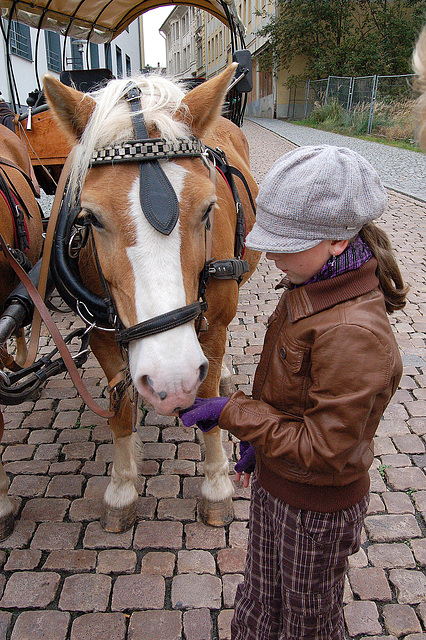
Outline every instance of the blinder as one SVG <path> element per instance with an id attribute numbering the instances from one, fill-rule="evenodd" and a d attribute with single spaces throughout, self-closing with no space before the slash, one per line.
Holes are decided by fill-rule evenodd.
<path id="1" fill-rule="evenodd" d="M 104 297 L 95 294 L 86 288 L 82 281 L 79 269 L 79 254 L 92 230 L 88 223 L 78 224 L 77 218 L 80 211 L 79 195 L 75 200 L 67 188 L 63 197 L 54 239 L 51 261 L 51 272 L 59 293 L 70 307 L 74 310 L 89 324 L 105 330 L 114 330 L 119 346 L 126 347 L 130 341 L 165 331 L 197 319 L 199 326 L 207 306 L 205 292 L 209 276 L 240 280 L 248 268 L 247 262 L 241 259 L 241 254 L 230 260 L 216 261 L 207 259 L 199 278 L 199 285 L 197 301 L 125 329 L 119 318 L 108 285 L 101 271 L 93 238 L 92 242 L 99 274 L 105 293 Z M 135 139 L 122 144 L 103 148 L 93 153 L 91 166 L 124 162 L 138 162 L 140 175 L 140 199 L 142 209 L 147 219 L 156 230 L 165 235 L 170 235 L 179 217 L 179 204 L 173 188 L 159 163 L 160 159 L 200 157 L 209 169 L 211 178 L 215 176 L 216 157 L 212 163 L 213 154 L 210 148 L 205 149 L 198 139 L 182 140 L 172 143 L 162 139 L 149 139 L 142 113 L 139 88 L 132 84 L 124 97 L 129 101 L 135 133 Z M 236 202 L 237 218 L 241 220 L 240 203 Z"/>

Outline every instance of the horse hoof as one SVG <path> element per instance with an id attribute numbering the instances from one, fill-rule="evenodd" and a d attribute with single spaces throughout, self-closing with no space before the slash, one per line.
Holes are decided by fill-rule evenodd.
<path id="1" fill-rule="evenodd" d="M 234 514 L 232 497 L 231 497 L 219 502 L 213 502 L 204 498 L 201 499 L 199 510 L 200 517 L 204 524 L 215 527 L 219 527 L 227 525 L 233 520 Z"/>
<path id="2" fill-rule="evenodd" d="M 103 509 L 100 521 L 101 526 L 105 531 L 113 533 L 123 533 L 132 527 L 136 520 L 136 502 L 134 502 L 126 507 L 118 508 L 114 508 L 104 503 L 103 504 Z"/>
<path id="3" fill-rule="evenodd" d="M 0 518 L 0 541 L 2 541 L 12 534 L 14 527 L 14 522 L 15 520 L 14 513 L 13 511 Z"/>

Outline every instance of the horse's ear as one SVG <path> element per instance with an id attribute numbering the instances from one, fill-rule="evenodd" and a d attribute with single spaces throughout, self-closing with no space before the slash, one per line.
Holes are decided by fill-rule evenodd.
<path id="1" fill-rule="evenodd" d="M 46 73 L 43 78 L 44 92 L 48 103 L 60 125 L 73 143 L 77 142 L 81 137 L 95 107 L 96 103 L 90 96 L 65 85 L 51 75 Z"/>
<path id="2" fill-rule="evenodd" d="M 187 108 L 191 117 L 190 126 L 194 135 L 198 138 L 202 138 L 213 123 L 221 114 L 222 106 L 229 86 L 238 64 L 233 63 L 217 76 L 201 84 L 186 94 L 182 101 Z M 186 120 L 185 113 L 182 111 L 182 116 Z"/>

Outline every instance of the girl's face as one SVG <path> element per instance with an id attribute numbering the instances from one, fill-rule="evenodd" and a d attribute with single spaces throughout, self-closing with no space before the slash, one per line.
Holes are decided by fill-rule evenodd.
<path id="1" fill-rule="evenodd" d="M 298 285 L 302 284 L 307 280 L 314 276 L 324 265 L 332 255 L 339 255 L 343 252 L 347 245 L 348 241 L 323 240 L 317 245 L 309 249 L 295 253 L 280 253 L 266 252 L 266 258 L 275 262 L 277 268 L 284 272 L 292 283 Z"/>

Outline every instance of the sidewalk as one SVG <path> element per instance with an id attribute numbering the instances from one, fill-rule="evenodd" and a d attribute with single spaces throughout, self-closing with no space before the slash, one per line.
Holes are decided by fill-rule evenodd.
<path id="1" fill-rule="evenodd" d="M 426 202 L 426 155 L 417 152 L 337 134 L 297 125 L 281 120 L 249 117 L 248 120 L 257 124 L 299 146 L 305 145 L 328 144 L 348 147 L 358 152 L 370 161 L 379 173 L 385 186 L 407 195 L 414 197 Z"/>
<path id="2" fill-rule="evenodd" d="M 223 528 L 209 528 L 197 520 L 197 505 L 202 477 L 202 434 L 172 418 L 161 418 L 149 411 L 138 431 L 144 444 L 144 460 L 141 466 L 137 524 L 129 531 L 120 535 L 104 533 L 99 524 L 101 498 L 109 479 L 112 456 L 111 436 L 107 423 L 85 407 L 67 376 L 52 379 L 37 399 L 5 410 L 6 429 L 1 447 L 4 464 L 11 483 L 9 493 L 16 501 L 18 512 L 14 533 L 0 545 L 0 640 L 229 640 L 234 594 L 242 577 L 246 550 L 249 491 L 235 484 L 235 521 Z M 397 249 L 404 276 L 411 287 L 407 308 L 391 317 L 405 367 L 400 387 L 381 422 L 375 440 L 375 459 L 371 474 L 371 499 L 360 551 L 352 559 L 345 592 L 345 615 L 348 638 L 359 640 L 426 640 L 426 297 L 424 251 L 426 204 L 390 191 L 389 208 L 382 222 Z M 242 290 L 237 314 L 228 330 L 227 353 L 238 387 L 249 394 L 266 327 L 265 321 L 275 307 L 279 294 L 273 289 L 280 273 L 262 258 L 259 268 Z M 243 128 L 250 142 L 253 173 L 260 182 L 275 159 L 294 146 L 275 134 L 248 121 Z M 105 403 L 105 378 L 92 355 L 82 371 L 94 397 Z M 67 334 L 82 323 L 72 315 L 54 314 L 60 330 Z M 236 440 L 225 438 L 232 474 L 237 450 Z M 51 342 L 45 334 L 41 351 L 47 350 Z"/>

